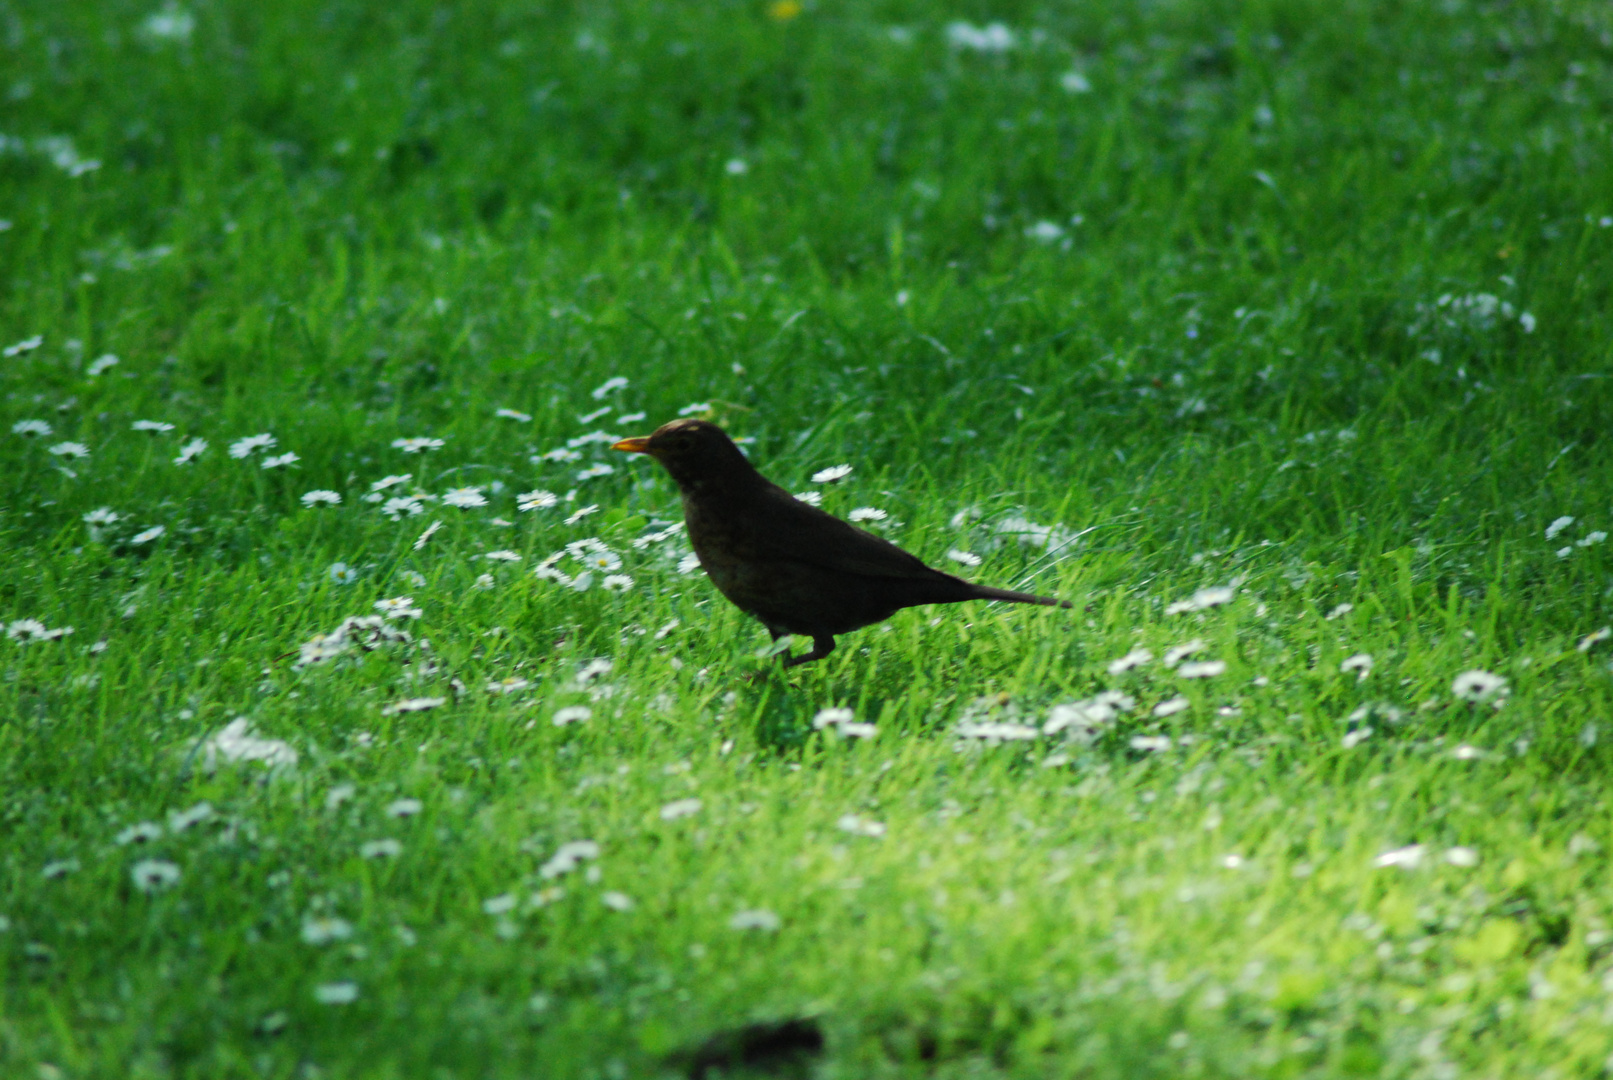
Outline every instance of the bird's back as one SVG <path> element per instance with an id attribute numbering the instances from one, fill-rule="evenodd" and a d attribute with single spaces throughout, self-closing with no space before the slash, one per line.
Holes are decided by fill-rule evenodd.
<path id="1" fill-rule="evenodd" d="M 815 635 L 843 633 L 887 618 L 902 607 L 974 598 L 972 585 L 933 569 L 895 545 L 805 503 L 771 483 L 743 492 L 708 493 L 683 500 L 690 541 L 711 579 L 730 600 L 776 631 Z"/>

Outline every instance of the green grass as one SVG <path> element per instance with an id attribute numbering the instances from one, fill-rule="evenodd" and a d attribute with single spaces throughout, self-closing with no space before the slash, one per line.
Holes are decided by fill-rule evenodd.
<path id="1" fill-rule="evenodd" d="M 0 645 L 0 1072 L 13 1077 L 614 1077 L 674 1075 L 688 1048 L 749 1023 L 810 1017 L 826 1044 L 804 1068 L 818 1077 L 1595 1077 L 1613 1067 L 1613 894 L 1608 893 L 1613 642 L 1578 644 L 1613 619 L 1613 466 L 1613 19 L 1602 3 L 1176 2 L 1078 5 L 816 4 L 781 20 L 765 4 L 213 2 L 183 8 L 26 0 L 1 8 L 0 339 L 43 341 L 0 360 L 0 619 L 74 628 L 62 640 Z M 1072 612 L 979 605 L 906 611 L 786 678 L 759 654 L 767 635 L 677 562 L 681 539 L 631 544 L 679 518 L 674 489 L 652 464 L 586 444 L 572 464 L 533 458 L 593 429 L 637 435 L 700 401 L 791 491 L 828 464 L 853 464 L 824 505 L 886 509 L 885 533 L 934 563 L 956 548 L 982 556 L 971 577 L 1067 596 Z M 303 643 L 394 595 L 415 598 L 410 641 L 301 665 Z M 571 591 L 530 571 L 548 553 L 591 536 L 620 554 L 631 589 Z M 1107 689 L 1135 704 L 1094 729 L 999 742 L 958 738 L 967 723 L 1032 724 Z M 362 496 L 386 474 L 430 494 L 478 485 L 489 505 L 391 520 Z M 210 739 L 238 717 L 297 753 L 294 768 L 223 762 Z M 1110 675 L 1111 660 L 1196 639 L 1225 672 L 1195 680 L 1153 663 Z M 1017 47 L 988 54 L 948 44 L 950 20 L 1004 21 Z M 1506 693 L 1468 704 L 1452 683 L 1475 668 L 1504 678 Z M 831 705 L 879 728 L 867 741 L 811 727 Z M 545 878 L 561 843 L 594 840 L 599 858 Z M 1229 585 L 1229 605 L 1169 613 L 1199 588 Z M 1058 528 L 1043 548 L 1001 532 L 1012 518 Z M 576 500 L 521 513 L 514 495 L 540 487 Z M 137 889 L 146 859 L 177 867 L 177 882 Z M 227 445 L 263 431 L 279 445 L 236 461 Z M 206 801 L 213 816 L 177 830 L 168 817 Z M 420 456 L 390 446 L 405 436 L 444 440 Z M 614 474 L 577 483 L 575 471 L 613 456 Z M 304 509 L 312 489 L 339 491 L 341 506 Z M 357 999 L 324 1004 L 315 989 L 343 983 Z M 1374 865 L 1416 843 L 1417 865 Z M 730 925 L 765 910 L 777 929 Z"/>

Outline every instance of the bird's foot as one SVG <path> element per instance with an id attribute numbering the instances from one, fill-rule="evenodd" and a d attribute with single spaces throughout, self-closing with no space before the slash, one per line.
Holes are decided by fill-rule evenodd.
<path id="1" fill-rule="evenodd" d="M 834 649 L 835 645 L 833 636 L 814 636 L 813 641 L 813 648 L 808 652 L 797 656 L 781 655 L 782 665 L 785 669 L 827 657 Z"/>

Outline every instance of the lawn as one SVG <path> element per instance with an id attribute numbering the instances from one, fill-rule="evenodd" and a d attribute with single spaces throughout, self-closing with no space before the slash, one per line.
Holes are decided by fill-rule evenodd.
<path id="1" fill-rule="evenodd" d="M 12 1078 L 941 1077 L 1596 1077 L 1613 1068 L 1613 669 L 1613 9 L 1592 0 L 928 5 L 902 0 L 675 3 L 17 0 L 0 13 L 0 999 L 0 1073 Z M 1063 596 L 1070 611 L 983 603 L 915 609 L 841 639 L 831 658 L 781 673 L 763 629 L 720 597 L 689 553 L 675 487 L 653 461 L 607 448 L 681 414 L 722 423 L 769 478 L 971 580 Z"/>

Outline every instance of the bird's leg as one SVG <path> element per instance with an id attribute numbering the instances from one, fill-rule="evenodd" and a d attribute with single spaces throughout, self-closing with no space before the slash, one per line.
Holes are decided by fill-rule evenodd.
<path id="1" fill-rule="evenodd" d="M 781 656 L 782 666 L 786 668 L 821 659 L 829 655 L 833 651 L 835 646 L 833 635 L 823 635 L 813 637 L 813 648 L 808 652 L 798 656 Z"/>

